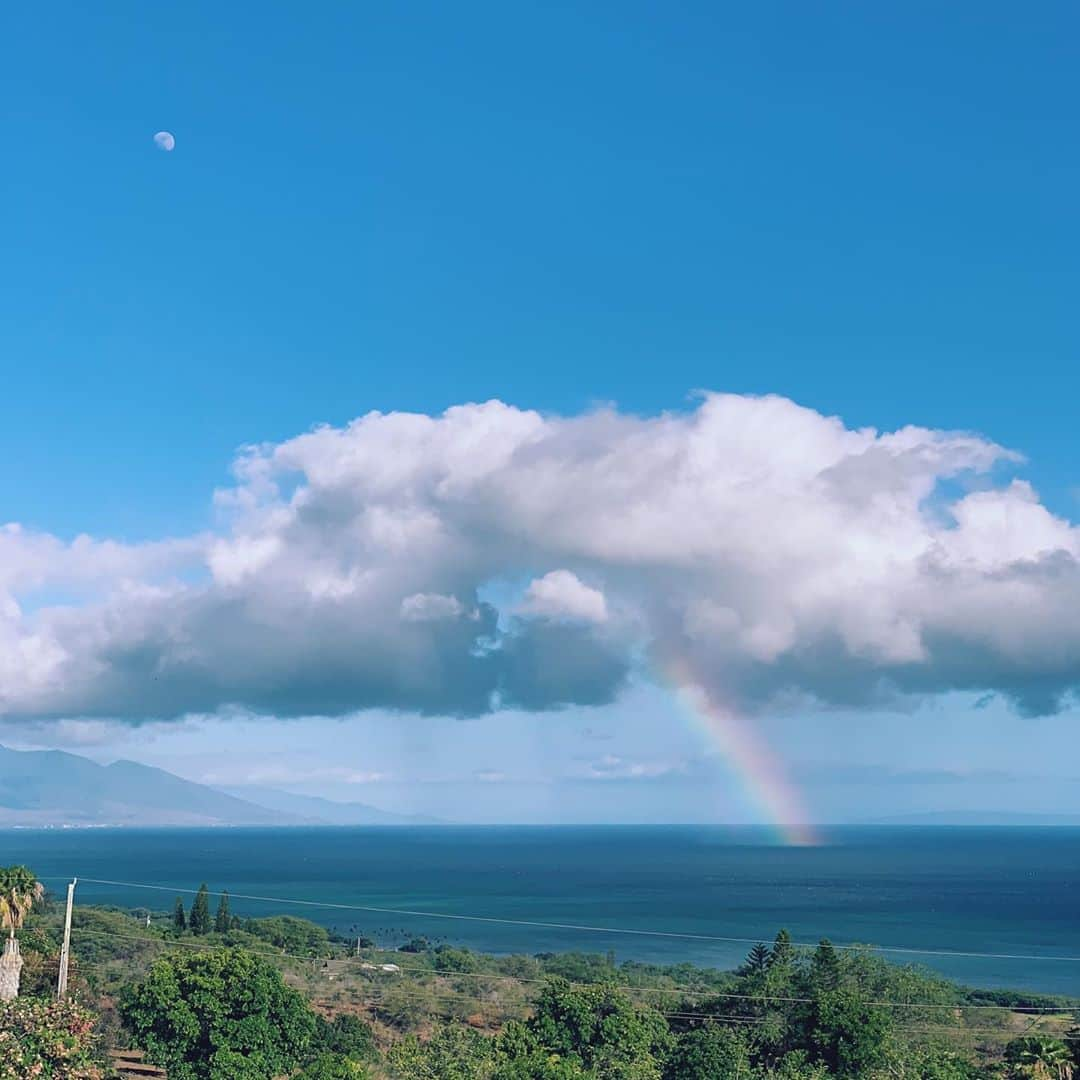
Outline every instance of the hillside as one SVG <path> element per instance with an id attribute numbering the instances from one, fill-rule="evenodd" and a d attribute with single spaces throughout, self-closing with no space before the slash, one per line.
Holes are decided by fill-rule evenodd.
<path id="1" fill-rule="evenodd" d="M 176 776 L 162 770 L 129 761 L 101 765 L 83 757 L 61 751 L 15 751 L 0 746 L 0 825 L 44 826 L 49 825 L 276 825 L 302 823 L 298 817 L 266 808 Z"/>
<path id="2" fill-rule="evenodd" d="M 299 825 L 381 825 L 438 824 L 437 819 L 397 814 L 356 802 L 345 803 L 258 787 L 224 791 L 181 778 L 158 768 L 123 760 L 104 766 L 81 756 L 62 751 L 16 751 L 0 746 L 0 826 L 81 826 L 104 825 L 184 826 Z"/>
<path id="3" fill-rule="evenodd" d="M 300 795 L 273 789 L 258 787 L 226 788 L 228 794 L 272 810 L 325 824 L 336 825 L 406 825 L 445 824 L 442 819 L 417 815 L 407 815 L 390 812 L 359 802 L 338 802 L 319 797 Z"/>
<path id="4" fill-rule="evenodd" d="M 670 965 L 618 961 L 614 952 L 491 955 L 363 924 L 341 936 L 292 913 L 253 918 L 235 896 L 228 931 L 177 929 L 172 916 L 76 904 L 73 922 L 73 985 L 79 1002 L 99 1010 L 119 1010 L 127 1030 L 109 1024 L 101 1030 L 106 1048 L 134 1045 L 185 1076 L 225 1076 L 185 1066 L 208 1062 L 226 1039 L 247 1057 L 254 1030 L 265 1043 L 288 1025 L 309 1025 L 310 1041 L 299 1042 L 288 1072 L 295 1080 L 429 1080 L 433 1077 L 569 1080 L 719 1080 L 730 1076 L 753 1080 L 890 1080 L 901 1077 L 941 1080 L 1017 1080 L 1074 1076 L 1067 1048 L 1076 999 L 1005 990 L 973 990 L 914 967 L 892 964 L 870 949 L 797 948 L 783 929 L 767 944 L 754 945 L 736 972 L 685 963 Z M 51 998 L 64 909 L 54 903 L 38 906 L 23 932 L 23 994 Z M 196 1034 L 215 1022 L 220 1040 L 191 1039 L 189 1027 L 165 1023 L 168 1010 L 193 1019 Z M 1037 1056 L 1055 1068 L 1004 1067 Z M 292 1069 L 317 1056 L 319 1061 L 301 1073 Z M 286 1075 L 284 1067 L 245 1076 Z M 1038 1040 L 1027 1038 L 1038 1023 Z"/>

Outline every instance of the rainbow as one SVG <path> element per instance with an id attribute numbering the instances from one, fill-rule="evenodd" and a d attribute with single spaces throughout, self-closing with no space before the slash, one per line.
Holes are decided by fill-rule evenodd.
<path id="1" fill-rule="evenodd" d="M 719 704 L 693 675 L 690 665 L 682 660 L 664 664 L 665 675 L 691 725 L 701 732 L 708 744 L 720 752 L 740 781 L 749 802 L 777 832 L 780 842 L 792 846 L 813 846 L 822 842 L 818 833 L 808 820 L 808 813 L 798 792 L 787 776 L 782 762 L 753 727 L 734 710 Z"/>

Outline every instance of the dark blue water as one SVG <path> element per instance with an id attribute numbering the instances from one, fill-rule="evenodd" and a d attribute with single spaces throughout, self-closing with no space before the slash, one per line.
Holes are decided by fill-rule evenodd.
<path id="1" fill-rule="evenodd" d="M 857 942 L 950 952 L 1021 954 L 1026 958 L 891 954 L 894 960 L 919 962 L 971 985 L 1020 987 L 1080 995 L 1080 828 L 845 828 L 830 830 L 823 847 L 775 847 L 764 830 L 696 827 L 465 828 L 0 831 L 0 865 L 25 861 L 56 891 L 70 876 L 79 876 L 78 901 L 168 909 L 177 888 L 194 888 L 205 880 L 213 890 L 316 902 L 416 909 L 432 912 L 766 940 L 785 925 L 797 941 Z M 292 912 L 347 932 L 352 929 L 388 940 L 415 933 L 494 953 L 615 949 L 618 958 L 732 967 L 746 953 L 746 944 L 439 919 L 233 899 L 234 910 L 249 914 Z M 165 892 L 89 883 L 87 877 L 161 885 Z"/>

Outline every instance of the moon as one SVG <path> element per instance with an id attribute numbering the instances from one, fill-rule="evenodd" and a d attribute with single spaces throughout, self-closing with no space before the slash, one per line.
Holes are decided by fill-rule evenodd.
<path id="1" fill-rule="evenodd" d="M 159 149 L 168 152 L 172 151 L 175 146 L 175 138 L 169 131 L 159 131 L 153 136 L 153 140 Z"/>

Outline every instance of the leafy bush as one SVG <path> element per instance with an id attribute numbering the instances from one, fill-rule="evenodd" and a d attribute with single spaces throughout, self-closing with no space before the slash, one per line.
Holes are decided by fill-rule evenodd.
<path id="1" fill-rule="evenodd" d="M 664 1074 L 666 1080 L 714 1080 L 719 1077 L 749 1075 L 750 1069 L 749 1049 L 740 1034 L 714 1023 L 709 1023 L 681 1034 L 667 1062 Z"/>
<path id="2" fill-rule="evenodd" d="M 296 1080 L 361 1080 L 368 1075 L 363 1066 L 345 1055 L 334 1053 L 324 1053 L 319 1056 L 297 1075 Z"/>
<path id="3" fill-rule="evenodd" d="M 478 958 L 468 949 L 457 949 L 446 946 L 440 946 L 435 953 L 435 965 L 439 970 L 460 973 L 476 973 L 480 967 Z"/>
<path id="4" fill-rule="evenodd" d="M 652 1078 L 660 1075 L 660 1062 L 671 1046 L 672 1038 L 665 1018 L 653 1010 L 636 1007 L 624 994 L 612 988 L 599 986 L 575 987 L 558 978 L 550 982 L 541 993 L 534 1016 L 527 1025 L 542 1048 L 563 1058 L 579 1061 L 585 1069 L 594 1069 L 603 1076 Z"/>
<path id="5" fill-rule="evenodd" d="M 94 1059 L 93 1016 L 71 1001 L 58 1002 L 27 998 L 18 998 L 8 1003 L 0 1003 L 0 1080 L 26 1080 L 31 1077 L 47 1080 L 100 1080 L 102 1074 Z"/>
<path id="6" fill-rule="evenodd" d="M 316 1033 L 316 1019 L 303 997 L 285 984 L 278 970 L 260 958 L 237 948 L 198 954 L 166 957 L 154 963 L 145 979 L 127 990 L 121 1002 L 121 1016 L 138 1044 L 144 1047 L 154 1060 L 168 1068 L 170 1080 L 261 1080 L 290 1071 L 303 1063 Z"/>
<path id="7" fill-rule="evenodd" d="M 374 1041 L 370 1026 L 357 1016 L 350 1014 L 342 1014 L 328 1022 L 320 1016 L 317 1020 L 317 1042 L 326 1051 L 333 1054 L 346 1056 L 359 1061 L 372 1056 L 374 1049 Z"/>
<path id="8" fill-rule="evenodd" d="M 437 1030 L 429 1040 L 422 1041 L 412 1034 L 389 1051 L 387 1060 L 393 1076 L 402 1080 L 474 1080 L 491 1075 L 493 1050 L 492 1041 L 469 1028 L 459 1025 L 445 1025 Z"/>
<path id="9" fill-rule="evenodd" d="M 305 920 L 291 916 L 274 916 L 265 918 L 245 920 L 241 926 L 244 931 L 288 953 L 306 956 L 322 955 L 328 952 L 330 941 L 327 929 Z"/>

